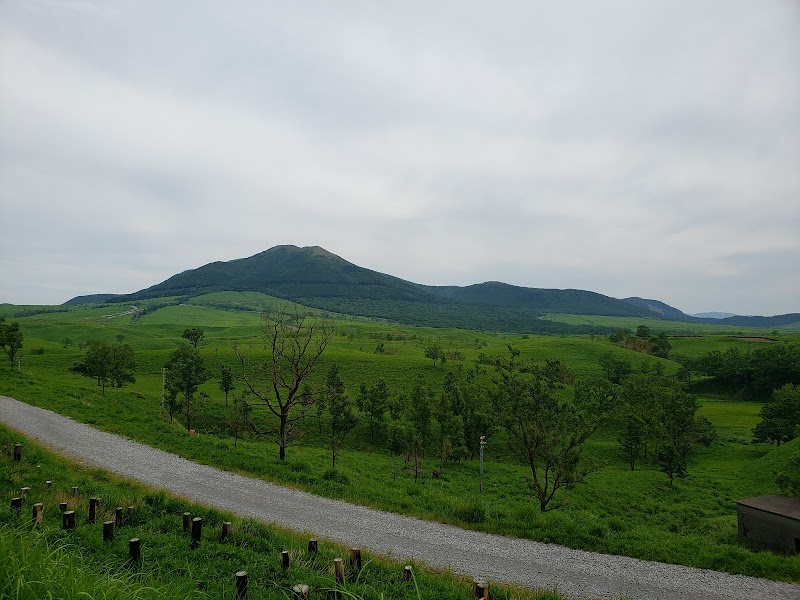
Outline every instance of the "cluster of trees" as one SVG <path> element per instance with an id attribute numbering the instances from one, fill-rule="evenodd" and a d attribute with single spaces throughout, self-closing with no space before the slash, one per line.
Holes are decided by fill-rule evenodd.
<path id="1" fill-rule="evenodd" d="M 616 426 L 621 450 L 633 471 L 638 460 L 652 458 L 668 477 L 671 485 L 676 477 L 683 478 L 687 473 L 689 455 L 696 445 L 710 445 L 716 437 L 715 429 L 706 417 L 697 415 L 698 403 L 696 397 L 688 393 L 682 383 L 674 378 L 652 373 L 631 375 L 622 381 L 615 391 L 615 396 L 609 415 L 610 422 Z"/>
<path id="2" fill-rule="evenodd" d="M 394 393 L 382 378 L 370 385 L 362 384 L 354 401 L 345 386 L 337 364 L 333 362 L 319 385 L 313 386 L 313 374 L 335 330 L 329 322 L 300 312 L 291 313 L 279 311 L 262 314 L 262 352 L 252 354 L 235 347 L 240 369 L 221 364 L 218 383 L 228 405 L 229 395 L 240 382 L 242 391 L 234 397 L 230 422 L 236 442 L 245 428 L 275 440 L 281 461 L 312 407 L 323 416 L 330 447 L 332 469 L 350 433 L 359 421 L 367 424 L 370 440 L 403 457 L 406 468 L 412 467 L 416 481 L 424 455 L 437 455 L 443 466 L 477 455 L 481 441 L 504 431 L 511 450 L 529 470 L 528 486 L 543 512 L 551 508 L 559 490 L 579 484 L 591 469 L 582 456 L 585 443 L 601 425 L 617 430 L 620 452 L 633 471 L 643 460 L 655 462 L 671 482 L 686 475 L 690 453 L 697 444 L 709 444 L 714 438 L 713 426 L 697 414 L 698 403 L 677 378 L 665 376 L 660 362 L 634 373 L 631 364 L 608 353 L 602 359 L 605 378 L 575 381 L 573 372 L 556 359 L 539 364 L 523 359 L 518 350 L 509 345 L 507 356 L 481 356 L 474 368 L 459 368 L 446 372 L 441 388 L 431 389 L 421 376 L 407 389 Z M 201 386 L 212 377 L 197 347 L 205 335 L 201 328 L 190 328 L 181 334 L 188 341 L 176 349 L 165 364 L 165 404 L 171 420 L 177 410 L 184 410 L 187 431 L 191 429 Z M 73 372 L 97 379 L 98 385 L 120 387 L 135 380 L 133 350 L 121 343 L 91 342 L 83 359 L 71 367 Z M 433 361 L 443 360 L 445 353 L 435 344 L 424 351 Z M 775 396 L 797 398 L 794 387 Z M 574 394 L 566 392 L 566 384 L 573 384 Z M 776 408 L 783 418 L 791 411 Z"/>
<path id="3" fill-rule="evenodd" d="M 713 378 L 716 384 L 740 395 L 746 398 L 759 399 L 767 398 L 773 391 L 787 384 L 800 385 L 800 343 L 774 343 L 749 351 L 743 351 L 735 347 L 723 352 L 715 350 L 695 361 L 684 361 L 684 367 L 701 375 Z"/>
<path id="4" fill-rule="evenodd" d="M 134 372 L 136 368 L 133 348 L 128 344 L 108 344 L 102 341 L 93 341 L 88 344 L 85 354 L 81 360 L 70 367 L 71 372 L 96 380 L 103 393 L 108 385 L 119 388 L 126 384 L 135 382 Z"/>
<path id="5" fill-rule="evenodd" d="M 602 424 L 617 429 L 621 452 L 633 471 L 640 461 L 655 461 L 671 482 L 686 475 L 689 455 L 696 444 L 710 444 L 716 434 L 708 420 L 697 416 L 698 403 L 677 378 L 665 376 L 659 365 L 633 373 L 630 364 L 604 356 L 605 379 L 575 382 L 574 374 L 557 359 L 538 364 L 522 359 L 518 350 L 510 346 L 508 356 L 483 356 L 474 369 L 456 369 L 446 373 L 440 389 L 430 389 L 420 377 L 406 390 L 394 394 L 384 380 L 361 385 L 354 403 L 341 378 L 338 365 L 332 363 L 320 387 L 310 385 L 312 373 L 334 332 L 330 324 L 303 314 L 264 313 L 261 333 L 265 352 L 256 358 L 236 348 L 244 389 L 234 402 L 234 431 L 237 438 L 243 426 L 276 440 L 281 461 L 298 431 L 297 426 L 315 405 L 317 416 L 328 415 L 325 425 L 330 445 L 332 468 L 347 437 L 359 421 L 366 422 L 371 440 L 404 457 L 406 468 L 412 467 L 416 480 L 424 454 L 434 452 L 444 465 L 461 461 L 478 453 L 481 436 L 488 438 L 504 430 L 512 450 L 530 470 L 529 487 L 543 511 L 548 509 L 559 490 L 579 483 L 590 470 L 583 458 L 584 443 Z M 232 374 L 223 368 L 219 387 L 227 393 L 232 387 Z M 574 383 L 575 394 L 568 394 L 564 388 L 566 383 Z M 264 407 L 271 419 L 252 411 Z M 487 377 L 482 376 L 487 366 L 494 368 Z"/>
<path id="6" fill-rule="evenodd" d="M 662 332 L 654 335 L 647 325 L 639 325 L 634 335 L 629 329 L 619 329 L 608 337 L 611 341 L 626 348 L 640 352 L 663 358 L 667 358 L 668 354 L 671 349 L 671 345 L 666 334 Z"/>
<path id="7" fill-rule="evenodd" d="M 24 337 L 21 330 L 18 322 L 6 323 L 4 318 L 0 316 L 0 346 L 8 356 L 12 370 L 16 358 L 19 351 L 22 347 Z"/>
<path id="8" fill-rule="evenodd" d="M 773 391 L 771 400 L 764 405 L 760 413 L 761 420 L 756 426 L 753 431 L 755 441 L 780 444 L 791 440 L 800 437 L 800 385 L 787 384 Z"/>

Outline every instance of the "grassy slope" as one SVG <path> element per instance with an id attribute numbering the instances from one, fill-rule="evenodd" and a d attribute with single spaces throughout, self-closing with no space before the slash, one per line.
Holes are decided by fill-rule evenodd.
<path id="1" fill-rule="evenodd" d="M 16 464 L 5 450 L 0 457 L 0 489 L 5 500 L 0 510 L 0 597 L 37 600 L 47 597 L 62 598 L 149 599 L 234 598 L 234 572 L 246 570 L 249 576 L 249 600 L 287 598 L 296 583 L 307 583 L 317 595 L 335 587 L 331 567 L 334 557 L 347 557 L 347 549 L 321 541 L 316 559 L 306 554 L 307 538 L 295 534 L 183 501 L 97 470 L 85 468 L 56 457 L 29 441 L 24 441 L 23 461 Z M 470 588 L 462 578 L 434 573 L 415 567 L 415 585 L 400 584 L 402 565 L 364 554 L 364 567 L 356 582 L 347 584 L 348 597 L 354 600 L 383 597 L 399 599 L 425 597 L 464 599 L 471 597 Z M 115 506 L 135 507 L 135 516 L 115 532 L 115 539 L 109 543 L 102 542 L 102 520 L 112 520 Z M 181 524 L 184 510 L 203 518 L 203 541 L 198 549 L 191 549 Z M 559 600 L 557 593 L 515 590 L 493 586 L 493 598 Z M 75 510 L 77 528 L 70 533 L 62 529 L 58 502 L 68 502 L 68 510 Z M 11 512 L 8 500 L 23 486 L 32 488 L 20 515 Z M 142 540 L 142 562 L 136 566 L 128 563 L 128 540 L 135 536 Z M 97 525 L 87 524 L 88 497 L 102 497 Z M 29 516 L 33 502 L 44 503 L 44 526 L 34 529 Z M 0 425 L 0 445 L 7 448 L 20 437 Z M 222 543 L 218 539 L 222 521 L 232 521 L 233 536 Z M 284 549 L 290 552 L 290 572 L 282 572 L 280 554 Z M 79 488 L 79 496 L 71 494 L 72 485 Z"/>
<path id="2" fill-rule="evenodd" d="M 589 454 L 601 469 L 565 496 L 565 507 L 541 515 L 525 492 L 525 468 L 506 461 L 502 435 L 491 439 L 487 448 L 486 489 L 482 500 L 464 490 L 475 489 L 478 473 L 476 460 L 445 468 L 439 481 L 424 477 L 416 486 L 400 459 L 370 446 L 363 424 L 351 437 L 338 462 L 344 478 L 326 478 L 330 455 L 315 433 L 316 422 L 308 422 L 305 438 L 290 448 L 287 464 L 277 462 L 272 443 L 247 439 L 235 450 L 230 439 L 213 436 L 188 437 L 179 423 L 168 424 L 159 408 L 160 369 L 185 327 L 204 326 L 208 335 L 202 350 L 210 364 L 234 360 L 230 348 L 233 339 L 253 338 L 258 328 L 258 313 L 170 305 L 131 324 L 129 318 L 97 318 L 120 310 L 80 308 L 74 312 L 43 315 L 22 320 L 26 339 L 23 373 L 0 379 L 2 392 L 201 461 L 305 488 L 318 493 L 444 521 L 583 548 L 782 579 L 800 580 L 800 557 L 786 557 L 740 546 L 736 538 L 735 499 L 778 491 L 770 478 L 741 477 L 744 469 L 771 451 L 769 446 L 749 444 L 750 431 L 757 420 L 758 405 L 705 400 L 703 409 L 720 430 L 720 442 L 694 457 L 688 479 L 670 490 L 663 475 L 647 464 L 632 474 L 619 458 L 615 434 L 601 431 L 589 444 Z M 466 331 L 400 327 L 351 317 L 338 321 L 338 334 L 326 354 L 326 361 L 337 360 L 352 395 L 359 384 L 384 377 L 396 393 L 421 374 L 432 387 L 440 385 L 445 371 L 423 358 L 422 348 L 433 340 L 464 353 L 469 365 L 479 352 L 500 353 L 511 342 L 532 358 L 558 357 L 579 373 L 600 374 L 596 358 L 609 351 L 641 363 L 645 357 L 590 336 L 549 337 L 491 336 Z M 58 341 L 68 335 L 78 341 L 98 337 L 113 341 L 118 334 L 136 346 L 140 365 L 137 384 L 123 390 L 111 390 L 101 399 L 92 383 L 65 372 L 81 353 L 75 347 L 63 349 Z M 198 420 L 211 426 L 225 410 L 214 381 L 204 386 L 210 397 Z M 258 303 L 264 298 L 227 296 L 225 301 Z M 382 341 L 390 354 L 374 355 L 376 342 Z M 423 467 L 428 474 L 439 462 L 429 457 Z M 29 355 L 35 347 L 46 348 L 43 355 Z M 449 362 L 446 369 L 458 368 L 459 363 Z M 668 370 L 678 367 L 666 360 Z"/>
<path id="3" fill-rule="evenodd" d="M 548 314 L 542 318 L 572 325 L 587 325 L 629 329 L 634 332 L 638 326 L 644 324 L 651 328 L 655 332 L 664 331 L 670 334 L 695 335 L 749 335 L 768 336 L 772 337 L 796 334 L 800 329 L 800 323 L 781 327 L 760 327 L 738 326 L 723 324 L 690 323 L 651 318 L 623 317 L 588 315 L 556 314 Z"/>

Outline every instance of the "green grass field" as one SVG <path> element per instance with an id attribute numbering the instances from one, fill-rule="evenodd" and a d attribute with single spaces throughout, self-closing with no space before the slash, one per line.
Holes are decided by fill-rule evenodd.
<path id="1" fill-rule="evenodd" d="M 207 333 L 199 349 L 216 375 L 218 363 L 234 364 L 233 343 L 255 356 L 263 355 L 259 335 L 259 311 L 274 301 L 259 294 L 214 294 L 165 306 L 134 320 L 119 307 L 71 307 L 69 311 L 19 317 L 25 337 L 20 373 L 0 366 L 0 392 L 204 463 L 302 488 L 323 495 L 472 528 L 604 552 L 791 581 L 800 581 L 800 558 L 743 545 L 737 538 L 735 499 L 778 492 L 773 477 L 790 456 L 791 444 L 778 448 L 750 442 L 760 405 L 703 397 L 701 410 L 717 427 L 719 438 L 710 448 L 700 448 L 691 459 L 688 477 L 669 487 L 666 477 L 648 462 L 631 472 L 620 454 L 615 432 L 603 429 L 589 440 L 586 454 L 596 469 L 584 483 L 562 494 L 560 509 L 541 513 L 526 489 L 526 469 L 510 458 L 503 434 L 495 433 L 487 445 L 484 494 L 478 492 L 478 460 L 443 466 L 432 451 L 423 459 L 423 475 L 417 484 L 401 458 L 370 442 L 364 421 L 350 436 L 337 462 L 338 473 L 331 477 L 328 443 L 317 431 L 327 420 L 308 419 L 284 463 L 278 461 L 275 442 L 250 434 L 235 447 L 228 426 L 230 412 L 214 378 L 201 388 L 208 394 L 194 420 L 201 435 L 187 436 L 180 414 L 172 425 L 160 405 L 162 368 L 170 353 L 181 343 L 180 334 L 187 327 L 203 327 Z M 678 364 L 617 347 L 601 336 L 490 335 L 461 330 L 408 327 L 361 318 L 334 316 L 337 330 L 317 372 L 320 378 L 334 360 L 353 398 L 361 385 L 385 379 L 394 395 L 408 389 L 419 376 L 433 389 L 440 389 L 446 371 L 473 368 L 479 354 L 503 354 L 510 343 L 531 359 L 558 358 L 579 376 L 600 376 L 599 358 L 608 353 L 631 361 L 635 369 L 645 362 L 662 362 L 666 372 L 677 372 Z M 136 349 L 137 382 L 121 390 L 108 389 L 104 398 L 93 382 L 67 372 L 82 354 L 78 344 L 97 339 L 128 342 Z M 716 332 L 697 338 L 670 338 L 676 354 L 698 353 L 735 346 L 747 348 L 750 342 Z M 422 350 L 433 342 L 464 357 L 434 368 Z M 5 306 L 0 313 L 8 315 L 23 309 Z M 438 480 L 430 476 L 436 467 L 443 472 Z M 376 345 L 383 344 L 384 354 L 375 354 Z"/>
<path id="2" fill-rule="evenodd" d="M 22 600 L 97 598 L 111 599 L 214 599 L 235 597 L 235 573 L 244 570 L 248 575 L 248 600 L 291 598 L 293 586 L 303 582 L 310 587 L 313 597 L 324 597 L 330 591 L 352 600 L 388 598 L 402 599 L 439 598 L 466 600 L 471 597 L 471 587 L 466 578 L 445 574 L 436 574 L 413 564 L 414 580 L 407 584 L 401 577 L 404 565 L 363 553 L 360 573 L 348 567 L 350 579 L 343 587 L 336 583 L 333 573 L 333 558 L 343 557 L 347 565 L 348 549 L 320 540 L 316 556 L 308 555 L 306 537 L 180 500 L 94 469 L 88 469 L 56 457 L 25 439 L 22 462 L 14 462 L 8 450 L 20 437 L 0 425 L 0 487 L 4 500 L 0 513 L 0 597 Z M 552 591 L 519 590 L 491 584 L 493 599 L 561 600 L 561 596 Z M 191 549 L 189 534 L 182 531 L 182 513 L 203 517 L 203 538 L 199 547 Z M 113 541 L 103 542 L 103 521 L 113 520 L 116 506 L 124 507 L 123 527 L 115 527 Z M 76 513 L 76 528 L 68 531 L 61 528 L 60 501 Z M 31 488 L 20 512 L 11 511 L 9 499 L 18 495 L 21 487 Z M 87 522 L 89 497 L 102 498 L 95 525 Z M 130 563 L 128 541 L 133 538 L 141 539 L 141 561 Z M 34 526 L 31 518 L 33 503 L 43 503 L 43 524 Z M 225 540 L 219 540 L 223 521 L 232 522 L 232 535 Z M 289 551 L 290 564 L 288 572 L 282 568 L 281 551 Z"/>

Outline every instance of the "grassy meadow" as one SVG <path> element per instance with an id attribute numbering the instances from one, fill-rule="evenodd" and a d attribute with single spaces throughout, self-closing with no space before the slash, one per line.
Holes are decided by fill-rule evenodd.
<path id="1" fill-rule="evenodd" d="M 778 447 L 750 442 L 761 405 L 717 396 L 700 397 L 701 411 L 717 428 L 718 438 L 709 448 L 699 447 L 690 459 L 687 478 L 670 487 L 666 476 L 646 461 L 631 472 L 620 452 L 616 431 L 600 429 L 587 443 L 586 454 L 594 469 L 585 482 L 559 495 L 560 508 L 541 513 L 525 484 L 529 471 L 510 457 L 504 433 L 493 432 L 486 447 L 483 494 L 479 490 L 479 464 L 476 458 L 443 466 L 436 452 L 427 452 L 417 483 L 401 457 L 389 453 L 380 442 L 372 442 L 364 419 L 350 434 L 332 472 L 327 438 L 321 434 L 328 422 L 313 410 L 281 463 L 275 442 L 249 433 L 235 445 L 230 429 L 231 413 L 218 386 L 219 364 L 235 365 L 234 344 L 251 357 L 265 356 L 260 337 L 260 311 L 275 301 L 261 294 L 219 293 L 193 298 L 188 302 L 163 300 L 136 303 L 149 311 L 133 319 L 124 306 L 75 306 L 61 312 L 41 312 L 45 307 L 0 306 L 0 316 L 19 321 L 25 337 L 20 370 L 0 365 L 0 393 L 205 463 L 301 488 L 318 494 L 485 531 L 530 538 L 590 550 L 789 581 L 800 581 L 800 557 L 747 546 L 737 539 L 735 500 L 779 491 L 773 479 L 794 451 L 800 450 L 799 440 Z M 394 396 L 408 390 L 419 377 L 438 394 L 446 372 L 473 369 L 479 356 L 504 354 L 509 343 L 533 360 L 558 359 L 579 376 L 602 376 L 600 358 L 609 353 L 631 362 L 634 368 L 661 363 L 666 373 L 678 372 L 679 364 L 618 347 L 602 336 L 580 335 L 551 336 L 490 334 L 463 330 L 412 327 L 356 317 L 332 315 L 337 329 L 316 373 L 319 381 L 334 360 L 353 399 L 361 383 L 371 385 L 383 377 Z M 181 413 L 172 424 L 160 404 L 162 367 L 187 327 L 203 327 L 206 335 L 199 347 L 213 378 L 201 388 L 206 394 L 192 420 L 200 435 L 187 435 Z M 67 371 L 82 355 L 79 345 L 91 340 L 124 341 L 136 349 L 137 383 L 101 394 L 94 382 Z M 753 347 L 743 336 L 798 341 L 800 334 L 792 331 L 723 331 L 704 325 L 693 337 L 670 337 L 675 355 L 698 356 L 715 349 Z M 435 367 L 424 355 L 424 348 L 435 343 L 456 358 Z M 608 318 L 602 325 L 635 329 L 642 321 Z M 492 369 L 482 365 L 480 377 L 492 378 Z M 649 321 L 645 324 L 657 332 L 661 326 Z M 431 476 L 436 468 L 442 472 L 438 480 Z"/>

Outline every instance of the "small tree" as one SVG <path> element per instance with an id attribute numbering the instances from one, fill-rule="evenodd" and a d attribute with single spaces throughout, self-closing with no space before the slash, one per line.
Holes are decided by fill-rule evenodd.
<path id="1" fill-rule="evenodd" d="M 13 322 L 9 324 L 4 324 L 4 319 L 0 319 L 0 347 L 3 347 L 10 361 L 11 368 L 13 369 L 14 361 L 19 351 L 22 347 L 24 337 L 22 333 L 18 322 Z"/>
<path id="2" fill-rule="evenodd" d="M 439 344 L 435 344 L 431 346 L 424 349 L 424 353 L 425 357 L 432 360 L 435 369 L 437 360 L 442 362 L 443 365 L 444 361 L 444 354 L 442 349 Z"/>
<path id="3" fill-rule="evenodd" d="M 778 473 L 776 480 L 777 484 L 784 493 L 800 498 L 800 452 L 793 455 L 788 461 L 786 466 L 786 470 Z"/>
<path id="4" fill-rule="evenodd" d="M 191 343 L 192 347 L 196 349 L 199 343 L 204 337 L 204 330 L 201 328 L 186 328 L 181 335 L 181 337 L 187 339 Z"/>
<path id="5" fill-rule="evenodd" d="M 168 402 L 174 405 L 176 397 L 180 394 L 184 397 L 186 409 L 187 431 L 191 431 L 191 418 L 192 402 L 199 386 L 206 382 L 208 377 L 203 358 L 194 347 L 184 344 L 174 351 L 165 365 L 166 371 L 165 387 L 167 391 Z"/>
<path id="6" fill-rule="evenodd" d="M 231 424 L 234 432 L 234 447 L 237 447 L 238 443 L 238 439 L 245 427 L 248 421 L 249 415 L 251 409 L 244 396 L 244 394 L 240 394 L 233 399 L 233 416 Z"/>
<path id="7" fill-rule="evenodd" d="M 135 361 L 133 348 L 128 344 L 120 344 L 110 347 L 110 380 L 113 387 L 121 388 L 126 384 L 135 382 L 135 377 L 134 372 L 137 366 Z"/>
<path id="8" fill-rule="evenodd" d="M 325 402 L 331 417 L 331 446 L 332 466 L 335 470 L 336 459 L 344 443 L 344 439 L 355 426 L 358 421 L 353 413 L 351 403 L 343 382 L 339 376 L 338 364 L 334 362 L 327 373 L 324 392 Z"/>
<path id="9" fill-rule="evenodd" d="M 755 441 L 781 444 L 789 441 L 800 435 L 800 387 L 792 384 L 787 384 L 773 392 L 771 401 L 763 406 L 760 415 L 762 421 L 757 424 L 753 431 Z"/>
<path id="10" fill-rule="evenodd" d="M 513 448 L 529 467 L 531 474 L 528 486 L 538 500 L 542 512 L 546 511 L 558 490 L 571 487 L 582 481 L 588 471 L 581 466 L 583 444 L 596 429 L 597 421 L 577 403 L 559 400 L 554 391 L 559 384 L 545 376 L 540 369 L 519 360 L 519 351 L 509 346 L 511 359 L 497 358 L 496 363 L 499 376 L 495 398 L 495 410 L 499 420 L 514 441 Z"/>
<path id="11" fill-rule="evenodd" d="M 390 391 L 384 379 L 379 379 L 376 384 L 368 388 L 365 384 L 360 385 L 360 391 L 357 401 L 358 409 L 367 416 L 370 432 L 370 441 L 374 441 L 375 433 L 383 424 L 384 416 L 389 404 Z"/>
<path id="12" fill-rule="evenodd" d="M 228 406 L 228 398 L 229 394 L 232 390 L 236 389 L 233 372 L 229 366 L 222 364 L 220 367 L 220 375 L 219 388 L 225 393 L 225 405 Z"/>
<path id="13" fill-rule="evenodd" d="M 236 346 L 235 351 L 242 367 L 242 377 L 247 389 L 257 400 L 259 406 L 265 406 L 278 420 L 277 430 L 259 430 L 251 423 L 253 430 L 260 434 L 276 434 L 280 460 L 285 460 L 286 449 L 294 437 L 296 425 L 305 417 L 306 413 L 318 400 L 312 388 L 304 385 L 311 375 L 334 332 L 334 327 L 329 322 L 310 318 L 308 314 L 300 311 L 290 314 L 278 311 L 262 313 L 262 338 L 267 351 L 266 359 L 254 365 L 249 364 L 247 357 Z"/>

